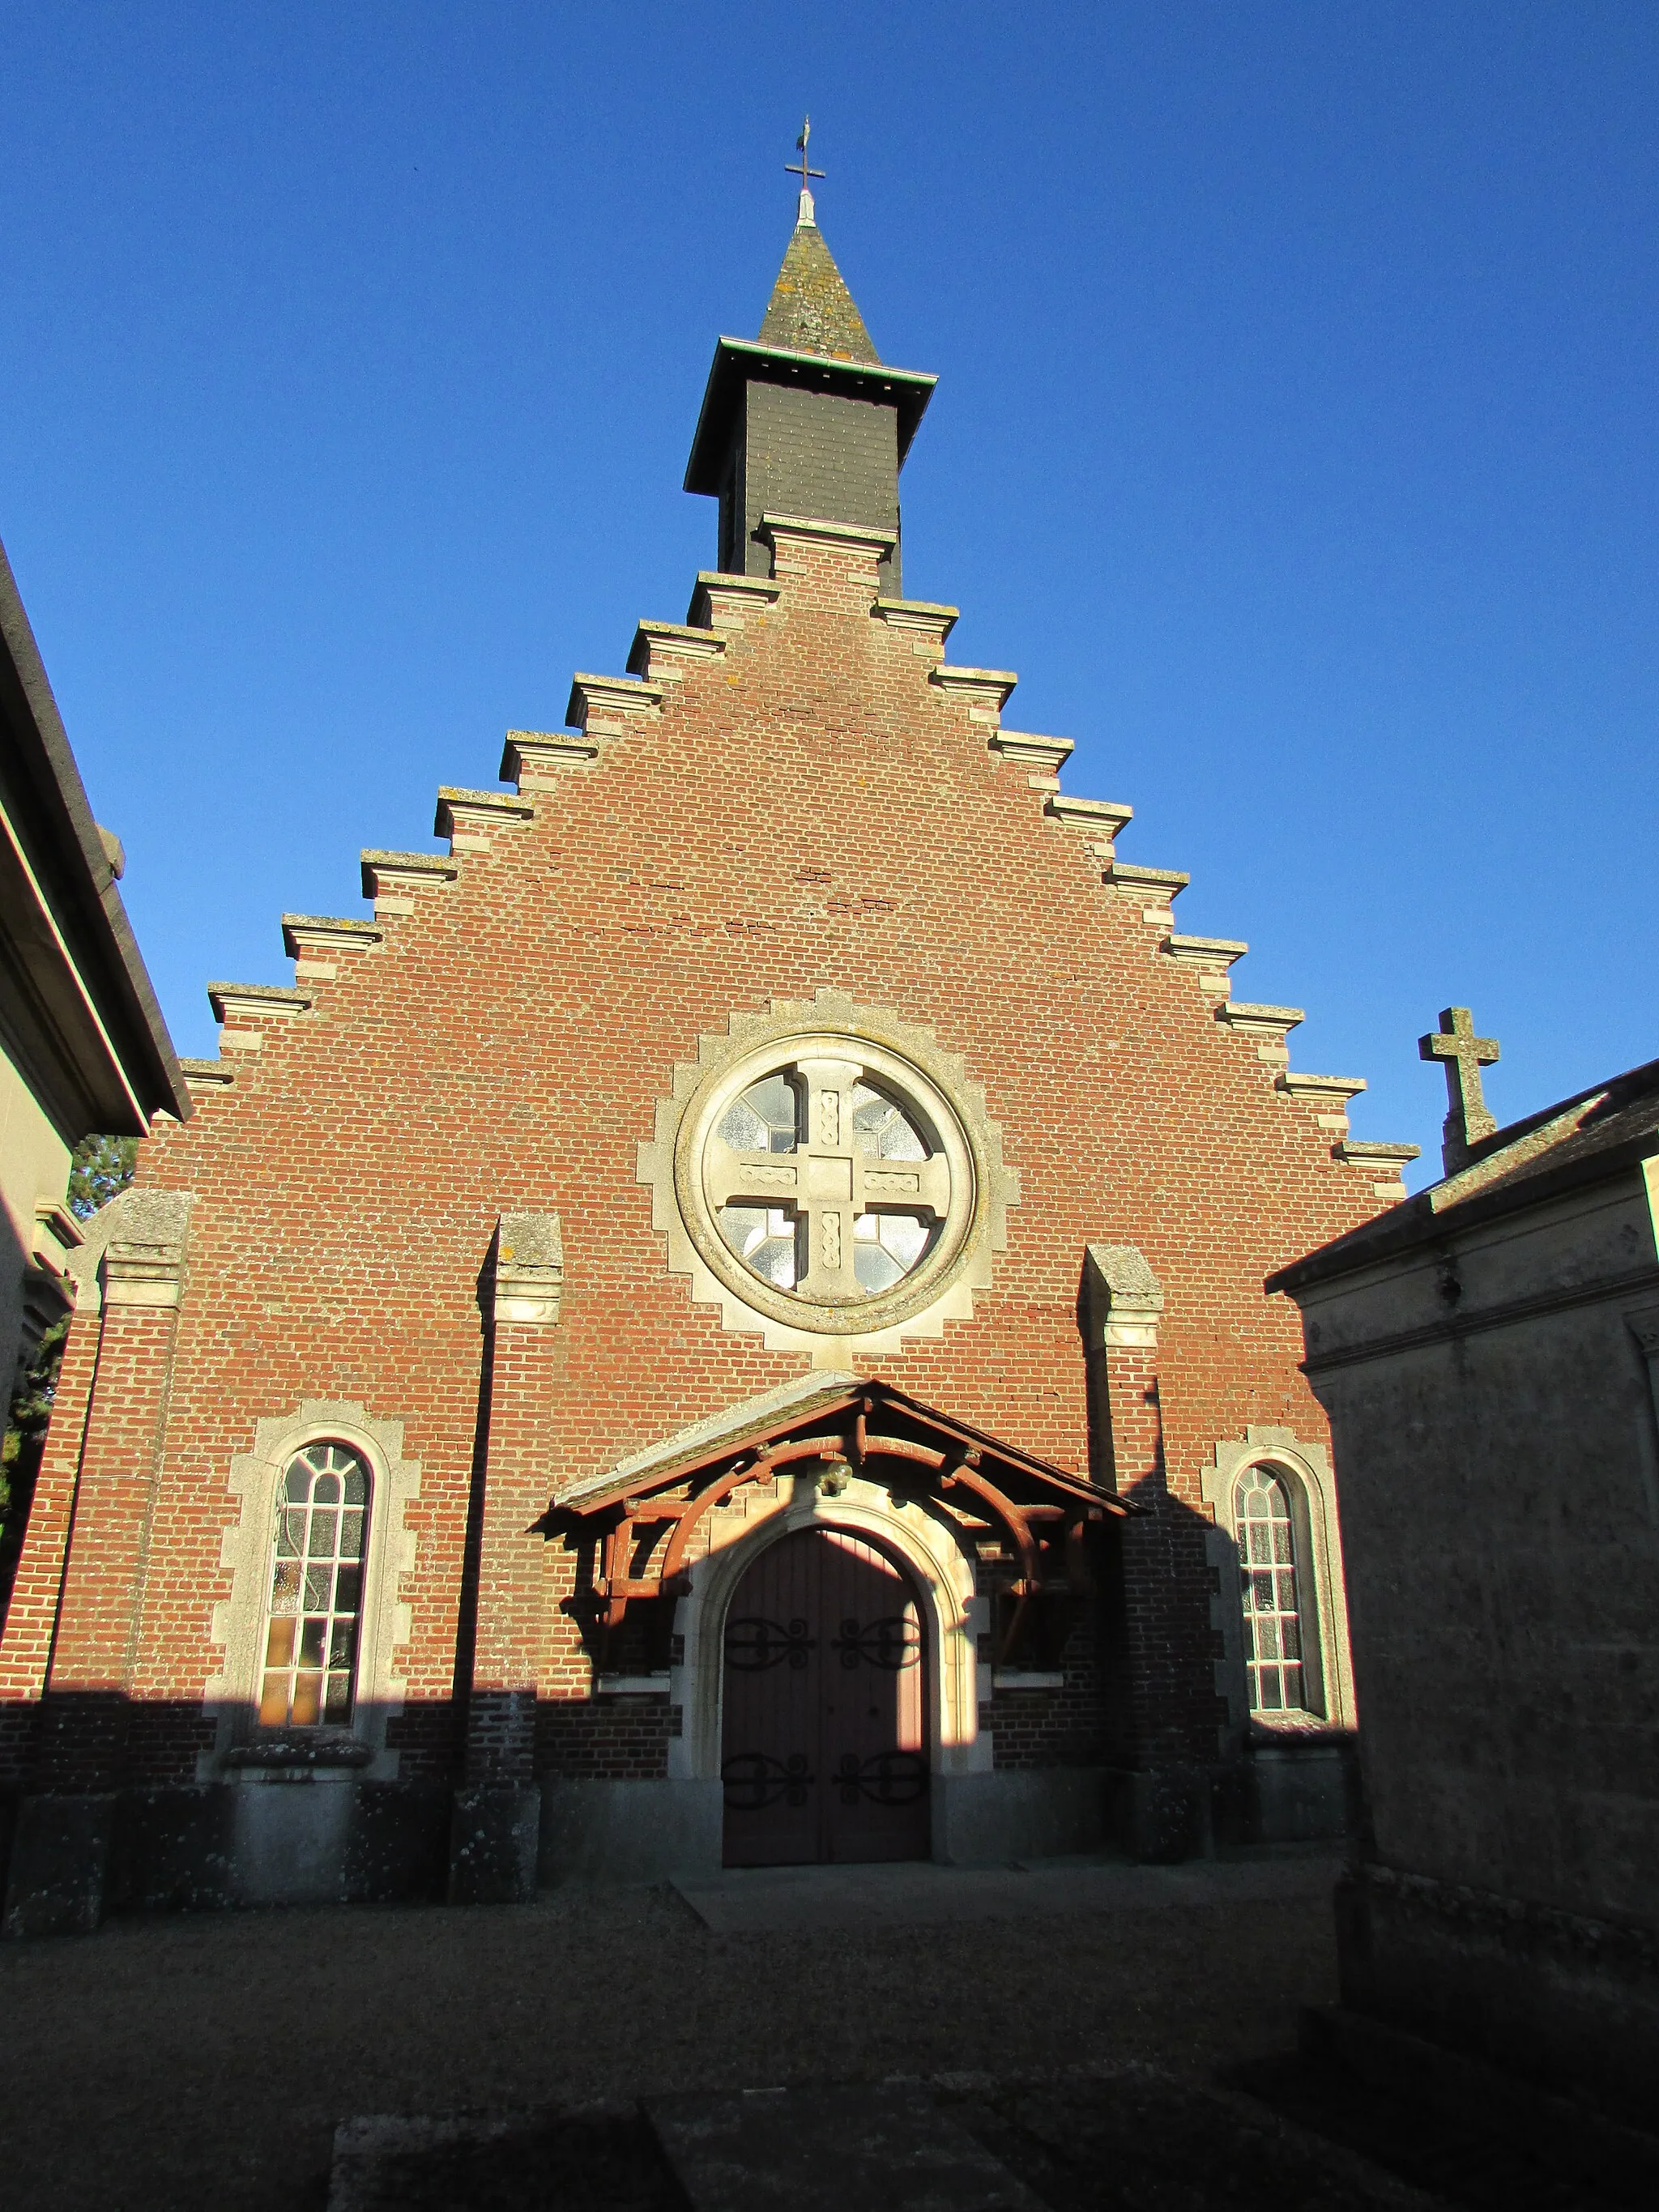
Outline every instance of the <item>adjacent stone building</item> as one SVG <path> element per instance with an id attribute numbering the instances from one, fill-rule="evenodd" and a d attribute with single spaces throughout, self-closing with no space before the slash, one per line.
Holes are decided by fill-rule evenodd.
<path id="1" fill-rule="evenodd" d="M 290 983 L 212 986 L 221 1057 L 187 1066 L 197 1114 L 156 1127 L 135 1188 L 91 1225 L 58 1409 L 0 1665 L 4 1759 L 21 1808 L 6 1908 L 12 1930 L 87 1925 L 112 1904 L 432 1894 L 502 1899 L 563 1875 L 826 1857 L 1000 1858 L 1123 1838 L 1139 1852 L 1176 1856 L 1224 1834 L 1329 1832 L 1353 1718 L 1328 1429 L 1298 1369 L 1295 1314 L 1263 1276 L 1398 1200 L 1404 1147 L 1351 1142 L 1345 1112 L 1360 1082 L 1291 1070 L 1295 1009 L 1232 999 L 1242 943 L 1186 933 L 1174 913 L 1187 877 L 1119 851 L 1132 808 L 1062 787 L 1070 741 L 1007 725 L 1013 674 L 947 659 L 955 608 L 902 596 L 897 477 L 934 380 L 881 362 L 804 199 L 759 340 L 719 342 L 686 482 L 719 501 L 719 566 L 696 579 L 686 622 L 641 621 L 622 675 L 575 677 L 565 726 L 508 732 L 499 788 L 440 791 L 436 851 L 363 854 L 364 917 L 284 916 Z"/>
<path id="2" fill-rule="evenodd" d="M 73 1149 L 89 1134 L 143 1136 L 157 1112 L 187 1118 L 190 1099 L 116 885 L 125 866 L 118 841 L 95 823 L 9 564 L 0 547 L 0 1383 L 9 1396 L 13 1376 L 70 1304 L 65 1261 L 80 1233 L 64 1204 Z"/>
<path id="3" fill-rule="evenodd" d="M 1500 1130 L 1480 1099 L 1478 1065 L 1497 1055 L 1461 1008 L 1423 1046 L 1455 1075 L 1444 1181 L 1273 1277 L 1303 1310 L 1308 1378 L 1330 1416 L 1340 1461 L 1369 1831 L 1362 1861 L 1338 1897 L 1343 2002 L 1354 2011 L 1649 2121 L 1659 2052 L 1659 1061 L 1649 1064 Z"/>

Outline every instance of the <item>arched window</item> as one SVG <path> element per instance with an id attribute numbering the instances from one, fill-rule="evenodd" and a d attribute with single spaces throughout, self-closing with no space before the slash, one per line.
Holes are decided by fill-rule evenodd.
<path id="1" fill-rule="evenodd" d="M 277 1503 L 258 1718 L 263 1726 L 349 1725 L 352 1715 L 370 1483 L 368 1466 L 359 1455 L 338 1443 L 322 1441 L 304 1447 L 288 1464 Z"/>
<path id="2" fill-rule="evenodd" d="M 1286 1483 L 1269 1467 L 1255 1463 L 1243 1470 L 1235 1491 L 1235 1521 L 1239 1556 L 1249 1709 L 1270 1712 L 1304 1710 L 1304 1631 L 1294 1521 Z"/>

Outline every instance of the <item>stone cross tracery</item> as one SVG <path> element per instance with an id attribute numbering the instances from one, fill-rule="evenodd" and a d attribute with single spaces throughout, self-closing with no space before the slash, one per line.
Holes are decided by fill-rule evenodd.
<path id="1" fill-rule="evenodd" d="M 796 1061 L 793 1071 L 804 1093 L 803 1133 L 792 1152 L 782 1155 L 737 1150 L 716 1134 L 708 1139 L 703 1163 L 704 1188 L 711 1209 L 746 1203 L 787 1211 L 806 1223 L 806 1263 L 794 1288 L 808 1299 L 836 1304 L 867 1297 L 855 1273 L 854 1225 L 860 1215 L 874 1211 L 900 1212 L 943 1223 L 951 1203 L 951 1165 L 942 1152 L 915 1159 L 884 1159 L 862 1149 L 854 1126 L 854 1094 L 865 1073 L 856 1062 L 815 1058 Z"/>
<path id="2" fill-rule="evenodd" d="M 1498 1040 L 1475 1036 L 1471 1009 L 1455 1006 L 1441 1011 L 1441 1031 L 1426 1035 L 1419 1039 L 1419 1056 L 1425 1061 L 1437 1060 L 1444 1062 L 1449 1106 L 1443 1127 L 1443 1162 L 1447 1174 L 1453 1174 L 1468 1163 L 1473 1146 L 1495 1133 L 1498 1124 L 1484 1101 L 1480 1067 L 1496 1063 L 1501 1056 Z"/>

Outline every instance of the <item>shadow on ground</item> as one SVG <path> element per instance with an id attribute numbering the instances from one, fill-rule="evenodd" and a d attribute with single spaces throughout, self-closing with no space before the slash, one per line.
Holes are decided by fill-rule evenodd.
<path id="1" fill-rule="evenodd" d="M 335 2127 L 354 2115 L 573 2108 L 679 2090 L 971 2071 L 995 2075 L 1142 2061 L 1188 2078 L 1294 2045 L 1297 2008 L 1335 1995 L 1331 1911 L 1325 1895 L 905 1927 L 718 1936 L 669 1890 L 556 1891 L 522 1908 L 337 1908 L 113 1922 L 94 1937 L 0 1946 L 0 2014 L 8 2023 L 6 2065 L 0 2071 L 0 2162 L 11 2198 L 37 2212 L 189 2212 L 211 2206 L 301 2212 L 325 2203 Z"/>

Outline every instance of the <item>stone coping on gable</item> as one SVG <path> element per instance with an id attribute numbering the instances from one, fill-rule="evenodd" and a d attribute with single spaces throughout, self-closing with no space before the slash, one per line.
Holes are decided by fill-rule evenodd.
<path id="1" fill-rule="evenodd" d="M 1190 875 L 1185 872 L 1162 869 L 1126 862 L 1113 854 L 1105 863 L 1102 880 L 1121 890 L 1155 897 L 1161 893 L 1165 902 L 1170 902 L 1190 884 Z"/>
<path id="2" fill-rule="evenodd" d="M 999 729 L 990 733 L 987 741 L 990 749 L 1006 757 L 1041 771 L 1044 775 L 1055 778 L 1074 750 L 1074 740 L 1066 738 Z"/>
<path id="3" fill-rule="evenodd" d="M 287 938 L 356 938 L 367 945 L 380 945 L 386 933 L 377 922 L 363 922 L 344 914 L 284 914 L 283 918 L 283 945 L 288 945 L 288 952 L 295 951 Z"/>
<path id="4" fill-rule="evenodd" d="M 438 793 L 434 817 L 434 835 L 450 839 L 453 854 L 490 850 L 492 832 L 532 818 L 534 802 L 516 793 L 479 791 L 443 787 Z"/>
<path id="5" fill-rule="evenodd" d="M 883 618 L 898 623 L 914 617 L 931 628 L 935 620 L 943 621 L 949 629 L 959 619 L 960 608 L 945 604 L 908 599 L 894 599 L 878 598 L 872 612 Z"/>
<path id="6" fill-rule="evenodd" d="M 1165 943 L 1164 950 L 1170 957 L 1181 960 L 1230 966 L 1246 955 L 1250 948 L 1246 941 L 1221 939 L 1172 933 Z"/>
<path id="7" fill-rule="evenodd" d="M 699 571 L 688 610 L 688 626 L 697 627 L 702 619 L 714 628 L 744 628 L 744 617 L 751 611 L 763 616 L 780 599 L 782 587 L 776 580 L 733 573 Z"/>
<path id="8" fill-rule="evenodd" d="M 283 946 L 289 957 L 301 957 L 301 941 L 336 949 L 366 949 L 384 942 L 386 933 L 382 926 L 372 921 L 354 918 L 323 917 L 285 912 L 281 917 Z"/>
<path id="9" fill-rule="evenodd" d="M 532 805 L 510 793 L 441 786 L 437 796 L 440 805 L 464 805 L 471 811 L 520 819 L 528 818 L 533 811 Z"/>
<path id="10" fill-rule="evenodd" d="M 377 916 L 413 914 L 417 896 L 435 887 L 441 888 L 458 879 L 460 862 L 456 856 L 370 849 L 360 854 L 361 879 L 364 896 L 374 901 Z"/>
<path id="11" fill-rule="evenodd" d="M 363 848 L 360 854 L 360 864 L 366 870 L 371 868 L 413 874 L 432 874 L 452 879 L 458 872 L 458 865 L 448 856 L 416 851 L 404 851 L 380 848 Z"/>
<path id="12" fill-rule="evenodd" d="M 883 622 L 890 630 L 909 635 L 913 653 L 927 659 L 943 653 L 945 640 L 958 618 L 958 609 L 933 603 L 877 599 L 871 608 L 872 618 Z"/>
<path id="13" fill-rule="evenodd" d="M 1302 1024 L 1306 1019 L 1305 1010 L 1290 1006 L 1250 1002 L 1231 1001 L 1215 1009 L 1215 1019 L 1243 1030 L 1267 1031 L 1282 1034 Z"/>
<path id="14" fill-rule="evenodd" d="M 1048 797 L 1043 811 L 1053 818 L 1104 832 L 1109 839 L 1113 838 L 1133 819 L 1133 809 L 1128 804 L 1085 799 L 1055 792 Z"/>
<path id="15" fill-rule="evenodd" d="M 313 994 L 295 987 L 243 984 L 221 981 L 208 983 L 207 994 L 216 1020 L 222 1023 L 237 1012 L 273 1015 L 282 1018 L 295 1016 L 309 1010 L 314 1003 Z"/>
<path id="16" fill-rule="evenodd" d="M 600 757 L 601 745 L 597 736 L 590 737 L 582 732 L 549 732 L 510 729 L 505 734 L 500 775 L 522 790 L 526 782 L 534 785 L 542 780 L 540 771 L 554 776 L 591 765 Z"/>
<path id="17" fill-rule="evenodd" d="M 653 659 L 659 658 L 665 665 L 660 673 L 665 680 L 678 681 L 684 667 L 712 660 L 725 655 L 728 640 L 713 625 L 684 624 L 641 618 L 625 664 L 630 675 L 654 681 Z"/>
<path id="18" fill-rule="evenodd" d="M 1275 1079 L 1275 1087 L 1289 1096 L 1307 1100 L 1322 1101 L 1348 1098 L 1358 1095 L 1367 1088 L 1366 1079 L 1285 1070 Z"/>
<path id="19" fill-rule="evenodd" d="M 929 682 L 942 690 L 964 698 L 969 719 L 994 726 L 1000 722 L 1000 712 L 1019 680 L 1013 672 L 940 663 L 929 669 Z"/>
<path id="20" fill-rule="evenodd" d="M 951 686 L 1001 687 L 1006 694 L 1016 687 L 1019 679 L 1016 672 L 975 665 L 946 664 L 933 671 L 932 680 L 947 688 Z"/>
<path id="21" fill-rule="evenodd" d="M 574 677 L 567 708 L 567 720 L 586 733 L 592 726 L 601 732 L 619 730 L 626 718 L 659 712 L 663 696 L 662 686 L 635 677 L 610 677 L 579 671 Z"/>

